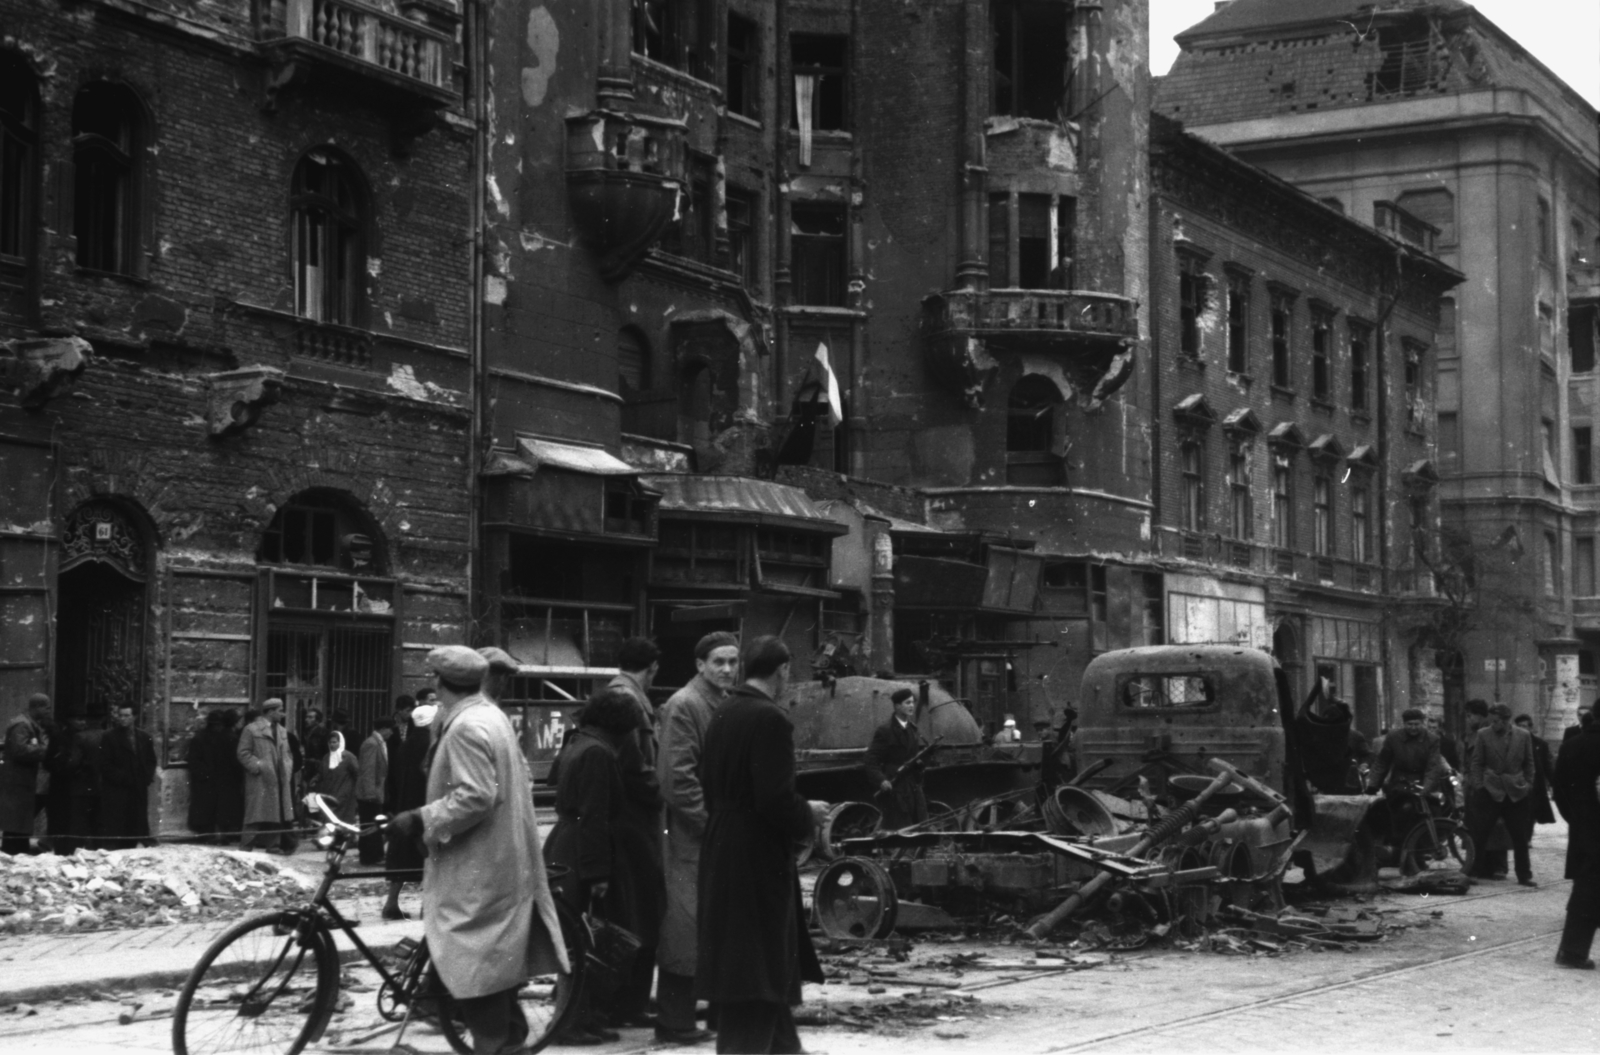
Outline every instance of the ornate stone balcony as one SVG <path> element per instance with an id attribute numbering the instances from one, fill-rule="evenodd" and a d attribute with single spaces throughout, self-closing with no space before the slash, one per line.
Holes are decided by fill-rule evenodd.
<path id="1" fill-rule="evenodd" d="M 1139 335 L 1135 301 L 1118 295 L 1087 291 L 1012 289 L 958 289 L 925 298 L 923 324 L 926 347 L 935 373 L 961 389 L 970 405 L 982 404 L 981 391 L 998 366 L 995 355 L 1023 353 L 1056 357 L 1075 382 L 1080 396 L 1092 403 L 1104 399 L 1125 381 L 1132 368 L 1132 349 Z"/>
<path id="2" fill-rule="evenodd" d="M 311 71 L 352 75 L 367 86 L 388 90 L 388 94 L 432 108 L 446 105 L 456 100 L 451 77 L 452 35 L 443 30 L 357 0 L 267 0 L 262 6 L 261 35 L 264 47 L 282 62 L 273 79 L 273 91 L 293 81 L 305 79 Z M 410 4 L 407 10 L 421 10 L 429 5 Z"/>
<path id="3" fill-rule="evenodd" d="M 579 231 L 598 257 L 601 278 L 609 282 L 622 280 L 643 257 L 672 216 L 683 179 L 686 127 L 681 120 L 602 109 L 568 118 L 567 178 L 569 198 Z"/>

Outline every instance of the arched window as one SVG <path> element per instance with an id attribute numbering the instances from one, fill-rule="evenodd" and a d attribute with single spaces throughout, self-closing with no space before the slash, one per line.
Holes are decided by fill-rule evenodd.
<path id="1" fill-rule="evenodd" d="M 304 154 L 294 171 L 291 196 L 293 253 L 296 313 L 308 319 L 353 326 L 360 324 L 366 259 L 364 239 L 366 201 L 359 172 L 351 162 L 330 150 L 320 149 Z"/>
<path id="2" fill-rule="evenodd" d="M 145 147 L 146 123 L 142 105 L 129 88 L 108 82 L 95 82 L 78 91 L 72 114 L 74 177 L 74 230 L 77 246 L 77 263 L 83 267 L 120 274 L 136 274 L 140 247 L 140 222 L 141 170 Z"/>
<path id="3" fill-rule="evenodd" d="M 1063 394 L 1047 377 L 1030 374 L 1023 377 L 1013 386 L 1008 401 L 1006 439 L 1007 465 L 1007 483 L 1020 485 L 1053 486 L 1062 484 L 1061 460 L 1057 454 L 1060 445 L 1057 439 Z"/>
<path id="4" fill-rule="evenodd" d="M 0 54 L 0 264 L 7 272 L 29 266 L 32 261 L 32 233 L 36 221 L 38 102 L 37 82 L 27 65 L 15 54 Z M 0 280 L 0 286 L 12 285 L 8 275 Z"/>
<path id="5" fill-rule="evenodd" d="M 617 351 L 620 393 L 624 398 L 647 390 L 650 386 L 650 353 L 647 338 L 637 327 L 627 326 L 619 330 Z"/>
<path id="6" fill-rule="evenodd" d="M 348 495 L 329 489 L 313 489 L 294 496 L 280 508 L 263 534 L 258 556 L 261 563 L 318 566 L 357 574 L 384 575 L 384 559 L 380 538 L 369 518 Z"/>

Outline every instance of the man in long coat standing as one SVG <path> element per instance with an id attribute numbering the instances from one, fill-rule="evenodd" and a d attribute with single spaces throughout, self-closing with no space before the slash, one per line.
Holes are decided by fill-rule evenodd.
<path id="1" fill-rule="evenodd" d="M 710 1037 L 696 1026 L 694 988 L 698 942 L 696 933 L 698 872 L 707 815 L 698 769 L 705 737 L 713 715 L 735 683 L 738 669 L 738 640 L 733 634 L 721 630 L 703 636 L 693 649 L 698 674 L 661 706 L 657 772 L 666 806 L 665 850 L 666 904 L 658 948 L 657 1039 L 665 1043 L 695 1044 Z"/>
<path id="2" fill-rule="evenodd" d="M 1554 799 L 1569 827 L 1565 877 L 1574 881 L 1567 905 L 1565 926 L 1555 959 L 1558 966 L 1592 970 L 1596 965 L 1589 955 L 1596 929 L 1600 926 L 1600 797 L 1596 783 L 1600 776 L 1600 723 L 1587 723 L 1577 735 L 1562 741 L 1553 775 Z"/>
<path id="3" fill-rule="evenodd" d="M 297 841 L 292 831 L 295 815 L 292 801 L 294 768 L 291 750 L 283 724 L 285 717 L 284 700 L 274 697 L 263 702 L 261 716 L 246 726 L 239 738 L 237 756 L 245 772 L 245 833 L 239 848 L 247 851 L 263 843 L 269 852 L 292 853 Z"/>
<path id="4" fill-rule="evenodd" d="M 148 812 L 148 791 L 157 774 L 157 763 L 152 737 L 136 726 L 136 713 L 130 705 L 117 705 L 114 714 L 115 722 L 102 739 L 100 758 L 101 783 L 100 823 L 104 846 L 109 849 L 130 848 L 150 839 Z"/>
<path id="5" fill-rule="evenodd" d="M 718 1004 L 718 1052 L 795 1054 L 802 1050 L 790 1009 L 801 1002 L 801 981 L 823 979 L 803 918 L 794 847 L 813 833 L 813 815 L 808 801 L 796 792 L 793 723 L 776 702 L 788 685 L 790 653 L 777 637 L 765 636 L 749 644 L 744 659 L 745 680 L 718 709 L 707 732 L 699 767 L 709 817 L 700 863 L 696 995 Z"/>
<path id="6" fill-rule="evenodd" d="M 426 658 L 440 696 L 423 807 L 397 815 L 389 824 L 395 837 L 410 838 L 420 832 L 428 851 L 423 882 L 424 926 L 430 953 L 440 978 L 458 1004 L 477 1053 L 508 1053 L 520 1050 L 529 1030 L 516 995 L 530 975 L 568 966 L 544 865 L 526 765 L 510 722 L 501 709 L 477 691 L 489 669 L 488 660 L 462 645 L 432 649 Z"/>

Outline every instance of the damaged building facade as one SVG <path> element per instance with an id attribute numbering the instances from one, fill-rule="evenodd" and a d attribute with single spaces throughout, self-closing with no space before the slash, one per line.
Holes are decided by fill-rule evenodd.
<path id="1" fill-rule="evenodd" d="M 1287 672 L 1299 699 L 1323 676 L 1352 707 L 1357 729 L 1371 738 L 1425 692 L 1433 653 L 1419 629 L 1439 604 L 1426 556 L 1437 543 L 1437 473 L 1434 466 L 1434 349 L 1441 296 L 1462 280 L 1459 273 L 1422 250 L 1368 227 L 1157 116 L 1151 136 L 1152 264 L 1151 403 L 1164 411 L 1152 424 L 1154 448 L 1165 452 L 1155 484 L 1154 555 L 1166 572 L 1167 636 L 1170 643 L 1229 641 L 1270 651 Z"/>
<path id="2" fill-rule="evenodd" d="M 1135 555 L 1145 549 L 1151 505 L 1148 389 L 1126 384 L 1138 359 L 1146 261 L 1146 18 L 1143 4 L 959 0 L 910 5 L 722 0 L 559 1 L 487 8 L 486 67 L 491 73 L 484 309 L 490 455 L 484 466 L 484 632 L 526 663 L 517 696 L 540 707 L 534 745 L 553 746 L 567 701 L 609 675 L 618 641 L 644 631 L 668 649 L 660 684 L 682 684 L 691 642 L 710 628 L 783 635 L 804 678 L 821 671 L 943 676 L 991 724 L 1034 707 L 1042 719 L 1071 695 L 1093 639 L 1091 612 L 1106 609 L 1106 568 L 1046 571 L 1047 555 Z M 1117 612 L 1140 576 L 1114 571 Z M 1127 618 L 1116 616 L 1117 644 L 1136 640 Z"/>
<path id="3" fill-rule="evenodd" d="M 464 639 L 469 597 L 469 306 L 466 277 L 470 137 L 463 134 L 457 10 L 448 0 L 405 1 L 395 10 L 339 0 L 7 1 L 0 8 L 0 324 L 6 382 L 0 402 L 0 721 L 20 711 L 30 692 L 51 692 L 59 718 L 98 719 L 127 704 L 155 737 L 163 768 L 179 763 L 200 712 L 285 696 L 295 719 L 311 706 L 347 712 L 360 729 L 390 709 L 394 694 L 421 684 L 421 653 L 433 643 Z M 180 765 L 162 770 L 161 826 L 183 827 L 185 786 Z"/>
<path id="4" fill-rule="evenodd" d="M 1290 182 L 1353 218 L 1435 254 L 1467 277 L 1444 301 L 1437 353 L 1438 472 L 1443 528 L 1440 548 L 1427 556 L 1439 584 L 1440 606 L 1417 626 L 1436 656 L 1426 701 L 1454 720 L 1465 698 L 1504 699 L 1555 735 L 1573 721 L 1577 706 L 1594 702 L 1600 639 L 1600 593 L 1595 570 L 1597 479 L 1593 460 L 1596 318 L 1600 294 L 1600 150 L 1595 109 L 1477 11 L 1458 0 L 1414 0 L 1375 8 L 1348 0 L 1283 5 L 1264 0 L 1233 0 L 1177 37 L 1182 53 L 1158 86 L 1156 108 L 1195 134 Z"/>

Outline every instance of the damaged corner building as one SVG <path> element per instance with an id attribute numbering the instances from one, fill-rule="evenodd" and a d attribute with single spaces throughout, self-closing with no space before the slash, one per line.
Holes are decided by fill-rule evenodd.
<path id="1" fill-rule="evenodd" d="M 5 718 L 34 690 L 52 691 L 60 714 L 96 715 L 126 699 L 164 748 L 163 830 L 181 832 L 184 741 L 199 712 L 284 695 L 295 723 L 309 707 L 349 713 L 358 734 L 420 680 L 420 656 L 434 643 L 498 644 L 522 665 L 503 698 L 542 777 L 583 699 L 614 676 L 621 642 L 645 634 L 662 646 L 661 694 L 693 677 L 692 644 L 710 630 L 780 635 L 793 652 L 803 782 L 814 799 L 852 800 L 859 756 L 896 683 L 920 687 L 953 752 L 928 794 L 964 801 L 1005 791 L 1038 762 L 1038 722 L 1058 727 L 1095 656 L 1132 645 L 1225 644 L 1272 652 L 1299 700 L 1319 676 L 1334 678 L 1367 735 L 1444 694 L 1426 617 L 1435 592 L 1415 539 L 1436 534 L 1447 479 L 1435 420 L 1462 261 L 1422 236 L 1440 220 L 1397 184 L 1377 216 L 1333 206 L 1183 128 L 1189 117 L 1153 100 L 1145 3 L 1050 0 L 552 0 L 523 4 L 484 0 L 0 0 L 6 155 L 0 313 L 10 382 L 1 404 Z M 1026 741 L 997 768 L 985 740 L 1011 719 Z"/>

